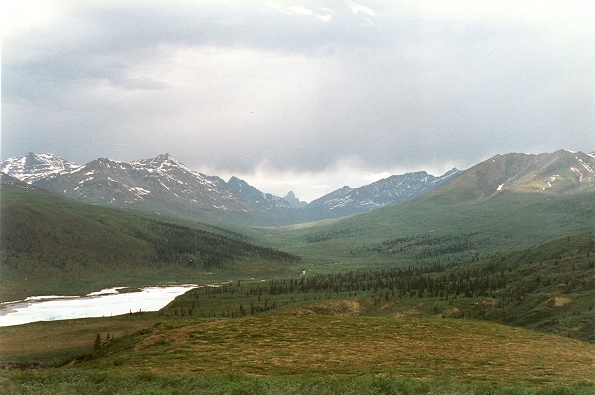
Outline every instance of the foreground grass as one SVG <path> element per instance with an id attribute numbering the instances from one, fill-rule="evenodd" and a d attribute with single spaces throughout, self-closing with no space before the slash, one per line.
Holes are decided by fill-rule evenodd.
<path id="1" fill-rule="evenodd" d="M 84 369 L 99 369 L 104 372 L 152 372 L 162 374 L 218 374 L 233 373 L 270 376 L 292 376 L 299 375 L 338 376 L 385 375 L 418 379 L 451 379 L 459 382 L 512 383 L 527 385 L 563 385 L 571 383 L 595 383 L 595 346 L 579 341 L 481 321 L 420 318 L 412 319 L 388 317 L 318 316 L 296 317 L 273 316 L 243 319 L 199 320 L 193 324 L 178 322 L 159 323 L 151 330 L 112 342 L 104 348 L 78 360 L 74 366 Z"/>
<path id="2" fill-rule="evenodd" d="M 150 395 L 199 394 L 203 395 L 216 394 L 282 394 L 339 395 L 372 394 L 398 394 L 419 395 L 423 394 L 462 395 L 490 394 L 495 395 L 583 395 L 592 394 L 595 389 L 591 386 L 585 385 L 555 386 L 540 388 L 506 384 L 496 385 L 484 383 L 463 384 L 444 380 L 415 380 L 386 376 L 328 377 L 312 376 L 282 377 L 259 377 L 235 374 L 215 375 L 158 375 L 150 373 L 104 373 L 84 371 L 60 370 L 51 370 L 40 372 L 21 372 L 5 373 L 0 376 L 0 394 L 39 394 L 65 395 L 77 394 L 81 395 L 102 394 Z"/>
<path id="3" fill-rule="evenodd" d="M 21 325 L 0 328 L 0 361 L 36 361 L 48 366 L 54 365 L 73 358 L 78 355 L 92 349 L 97 333 L 105 340 L 108 334 L 114 338 L 121 338 L 132 334 L 145 328 L 153 326 L 156 320 L 155 314 L 147 314 L 139 315 L 135 314 L 112 317 L 90 318 L 44 322 L 38 322 Z"/>
<path id="4" fill-rule="evenodd" d="M 148 314 L 138 315 L 29 324 L 1 329 L 0 337 L 1 360 L 42 361 L 49 367 L 30 371 L 0 370 L 0 394 L 375 394 L 464 394 L 583 395 L 595 393 L 595 345 L 572 339 L 477 320 L 387 316 L 316 315 L 300 316 L 275 315 L 246 318 L 176 318 Z M 110 340 L 94 347 L 95 333 L 111 334 Z"/>

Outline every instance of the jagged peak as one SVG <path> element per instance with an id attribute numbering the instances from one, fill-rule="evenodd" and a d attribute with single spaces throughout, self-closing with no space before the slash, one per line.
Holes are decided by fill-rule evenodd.
<path id="1" fill-rule="evenodd" d="M 176 159 L 168 153 L 160 154 L 154 158 L 140 159 L 133 162 L 131 164 L 136 167 L 145 167 L 153 169 L 160 169 L 166 167 L 177 167 L 187 172 L 196 173 L 190 169 Z"/>
<path id="2" fill-rule="evenodd" d="M 235 176 L 231 176 L 229 180 L 228 179 L 228 183 L 235 183 L 240 182 L 248 184 L 247 183 L 246 181 Z"/>
<path id="3" fill-rule="evenodd" d="M 124 162 L 122 162 L 110 159 L 106 157 L 101 157 L 97 159 L 88 163 L 87 165 L 94 164 L 116 164 L 121 165 L 119 164 L 124 164 Z"/>
<path id="4" fill-rule="evenodd" d="M 302 201 L 298 198 L 296 196 L 294 192 L 293 191 L 289 191 L 282 199 L 289 203 L 291 207 L 298 208 L 305 207 L 307 204 L 307 202 Z"/>

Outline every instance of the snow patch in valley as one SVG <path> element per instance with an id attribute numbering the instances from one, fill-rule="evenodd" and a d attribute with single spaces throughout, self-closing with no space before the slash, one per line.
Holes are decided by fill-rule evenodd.
<path id="1" fill-rule="evenodd" d="M 164 307 L 176 297 L 199 286 L 195 284 L 185 284 L 185 285 L 154 287 L 145 287 L 136 292 L 127 292 L 121 293 L 116 290 L 124 288 L 122 287 L 105 289 L 100 291 L 94 292 L 82 297 L 74 296 L 33 296 L 21 301 L 8 302 L 0 304 L 0 327 L 25 324 L 30 322 L 47 321 L 128 314 L 129 312 L 148 311 L 156 311 Z"/>

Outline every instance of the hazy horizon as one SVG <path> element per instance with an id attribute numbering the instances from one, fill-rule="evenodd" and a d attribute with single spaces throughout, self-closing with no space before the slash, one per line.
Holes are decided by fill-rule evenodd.
<path id="1" fill-rule="evenodd" d="M 463 170 L 498 153 L 523 152 L 535 154 L 565 149 L 592 153 L 595 134 L 595 5 L 587 1 L 548 3 L 533 1 L 476 2 L 464 1 L 344 1 L 252 1 L 239 4 L 226 1 L 79 2 L 34 0 L 2 5 L 2 158 L 50 152 L 80 165 L 101 157 L 128 162 L 168 152 L 192 170 L 228 179 L 236 175 L 262 191 L 284 196 L 291 189 L 300 200 L 310 201 L 343 186 L 359 187 L 390 175 L 423 170 L 438 176 L 455 167 Z"/>

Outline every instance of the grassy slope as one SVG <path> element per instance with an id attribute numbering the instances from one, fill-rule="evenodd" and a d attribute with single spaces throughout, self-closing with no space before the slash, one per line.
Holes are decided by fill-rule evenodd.
<path id="1" fill-rule="evenodd" d="M 565 235 L 595 231 L 595 191 L 585 191 L 556 197 L 540 193 L 504 193 L 492 198 L 465 201 L 461 203 L 453 203 L 445 196 L 418 199 L 411 202 L 337 220 L 330 220 L 317 223 L 295 225 L 291 227 L 260 229 L 260 237 L 273 245 L 281 246 L 318 264 L 327 266 L 336 262 L 344 266 L 366 267 L 370 265 L 412 261 L 412 255 L 394 253 L 384 254 L 369 247 L 401 238 L 426 235 L 436 238 L 463 235 L 470 247 L 451 256 L 468 258 L 477 254 L 484 256 L 534 246 Z"/>
<path id="2" fill-rule="evenodd" d="M 450 377 L 461 381 L 477 379 L 486 380 L 506 380 L 529 383 L 556 383 L 594 381 L 595 346 L 576 341 L 478 321 L 431 319 L 410 319 L 386 317 L 341 317 L 317 316 L 299 317 L 275 316 L 249 319 L 204 321 L 189 325 L 163 324 L 155 326 L 150 333 L 136 336 L 102 350 L 98 359 L 81 362 L 81 366 L 106 370 L 151 371 L 163 373 L 222 373 L 230 370 L 243 373 L 273 375 L 318 374 L 331 375 L 386 374 L 420 378 Z"/>
<path id="3" fill-rule="evenodd" d="M 233 232 L 187 221 L 182 225 L 149 219 L 139 214 L 74 202 L 36 188 L 18 186 L 2 185 L 1 229 L 2 233 L 0 300 L 15 300 L 26 296 L 44 294 L 84 294 L 107 286 L 161 284 L 169 282 L 206 282 L 214 279 L 204 272 L 231 270 L 241 275 L 250 276 L 267 270 L 283 274 L 296 258 L 280 252 L 246 243 Z"/>
<path id="4" fill-rule="evenodd" d="M 556 240 L 537 247 L 483 260 L 466 262 L 454 265 L 422 266 L 420 270 L 363 269 L 358 271 L 345 271 L 332 274 L 310 275 L 247 284 L 233 283 L 223 287 L 198 289 L 179 297 L 161 312 L 165 316 L 192 315 L 196 317 L 229 317 L 258 314 L 301 314 L 392 315 L 414 317 L 478 318 L 576 338 L 595 343 L 595 236 L 577 235 Z"/>
<path id="5" fill-rule="evenodd" d="M 581 337 L 592 333 L 594 314 L 589 303 L 594 297 L 593 236 L 583 235 L 563 238 L 538 247 L 453 266 L 448 272 L 455 275 L 468 269 L 497 265 L 496 271 L 504 270 L 507 280 L 504 295 L 479 295 L 448 297 L 405 295 L 400 298 L 381 289 L 333 292 L 325 291 L 270 296 L 259 291 L 270 283 L 234 283 L 224 288 L 207 288 L 185 295 L 158 314 L 35 324 L 0 329 L 2 359 L 41 360 L 51 362 L 83 352 L 75 365 L 28 374 L 2 372 L 5 388 L 35 388 L 40 394 L 71 390 L 117 388 L 129 392 L 146 381 L 160 387 L 161 391 L 186 385 L 201 393 L 207 377 L 217 377 L 214 393 L 237 383 L 244 390 L 254 375 L 267 378 L 256 379 L 260 389 L 253 393 L 271 393 L 274 386 L 282 387 L 285 394 L 299 379 L 302 390 L 314 393 L 350 393 L 344 389 L 332 391 L 328 388 L 343 376 L 352 382 L 377 376 L 469 382 L 469 394 L 487 392 L 486 383 L 494 388 L 515 387 L 501 393 L 530 393 L 532 386 L 564 385 L 562 392 L 586 394 L 595 390 L 595 350 L 594 345 L 565 337 L 539 333 L 469 318 L 480 317 L 527 327 Z M 421 381 L 419 392 L 408 389 L 409 393 L 428 393 L 429 389 L 444 388 L 437 393 L 460 393 L 461 385 Z M 405 386 L 402 381 L 386 380 L 379 389 L 367 379 L 354 393 Z M 252 303 L 255 308 L 255 317 L 225 319 L 240 303 L 248 312 Z M 92 351 L 96 333 L 116 335 L 115 339 Z M 130 336 L 122 336 L 140 327 L 149 328 Z M 273 303 L 278 304 L 272 311 L 262 308 Z M 568 387 L 573 383 L 591 383 L 586 386 Z M 52 352 L 38 353 L 52 344 Z M 188 385 L 189 376 L 198 382 Z M 270 380 L 282 380 L 272 385 Z"/>
<path id="6" fill-rule="evenodd" d="M 403 385 L 403 379 L 421 380 L 422 388 L 407 393 L 457 393 L 464 387 L 466 394 L 480 394 L 510 385 L 514 388 L 498 393 L 532 393 L 531 388 L 548 388 L 553 385 L 566 386 L 562 393 L 577 393 L 586 394 L 595 389 L 595 346 L 575 340 L 479 321 L 426 318 L 317 316 L 274 316 L 237 319 L 164 320 L 132 335 L 113 339 L 92 352 L 92 333 L 88 333 L 89 351 L 67 366 L 26 374 L 2 372 L 0 376 L 5 388 L 22 386 L 38 389 L 34 393 L 55 393 L 59 390 L 88 386 L 98 392 L 120 385 L 118 392 L 132 390 L 146 381 L 153 382 L 153 393 L 172 393 L 166 390 L 183 386 L 191 376 L 196 379 L 216 377 L 218 389 L 234 382 L 245 382 L 255 377 L 260 381 L 283 380 L 284 386 L 301 380 L 302 390 L 291 393 L 338 393 L 327 388 L 336 380 L 367 381 L 356 393 L 371 391 L 373 378 L 386 380 L 384 389 L 376 388 L 377 393 L 387 393 L 388 386 Z M 45 328 L 48 335 L 59 336 L 63 333 L 60 327 L 53 333 L 51 324 Z M 273 391 L 270 387 L 249 393 L 288 393 L 281 390 Z M 37 325 L 29 324 L 25 329 L 34 329 Z M 569 386 L 582 383 L 581 388 Z M 399 385 L 393 377 L 401 378 Z M 94 393 L 87 390 L 80 393 Z"/>

